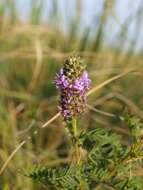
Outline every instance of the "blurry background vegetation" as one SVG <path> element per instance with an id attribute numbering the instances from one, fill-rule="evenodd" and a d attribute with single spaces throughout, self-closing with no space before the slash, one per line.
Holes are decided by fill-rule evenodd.
<path id="1" fill-rule="evenodd" d="M 125 109 L 143 119 L 143 59 L 142 55 L 143 49 L 142 39 L 143 17 L 143 0 L 137 1 L 126 0 L 122 1 L 110 0 L 91 1 L 79 0 L 66 1 L 46 0 L 0 0 L 0 167 L 8 158 L 11 153 L 19 143 L 29 135 L 31 135 L 33 140 L 27 142 L 16 154 L 10 162 L 0 177 L 0 190 L 36 190 L 45 189 L 41 185 L 37 185 L 30 180 L 20 175 L 17 171 L 18 168 L 29 167 L 35 163 L 44 164 L 48 166 L 52 166 L 69 161 L 70 153 L 69 149 L 70 143 L 61 118 L 59 118 L 51 124 L 46 129 L 40 129 L 41 125 L 57 113 L 57 92 L 52 82 L 56 74 L 66 58 L 74 52 L 79 54 L 87 65 L 90 78 L 92 78 L 92 87 L 97 85 L 108 79 L 129 69 L 134 69 L 137 71 L 122 78 L 116 81 L 88 97 L 88 104 L 101 110 L 113 113 L 117 115 L 122 115 Z M 123 143 L 128 144 L 128 133 L 123 123 L 118 121 L 118 119 L 112 118 L 96 113 L 92 110 L 87 110 L 85 116 L 80 119 L 79 125 L 86 129 L 97 127 L 107 127 L 123 135 Z M 137 175 L 143 176 L 142 170 L 137 170 Z M 32 135 L 35 129 L 39 130 L 37 136 Z M 125 9 L 124 3 L 127 5 Z"/>

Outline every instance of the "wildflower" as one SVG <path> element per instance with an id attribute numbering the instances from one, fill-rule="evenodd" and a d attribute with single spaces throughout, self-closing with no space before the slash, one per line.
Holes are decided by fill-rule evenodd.
<path id="1" fill-rule="evenodd" d="M 89 88 L 91 81 L 88 77 L 88 74 L 84 66 L 82 66 L 81 62 L 79 57 L 77 57 L 73 56 L 75 57 L 70 57 L 69 59 L 65 61 L 64 66 L 60 71 L 60 72 L 59 76 L 58 74 L 55 81 L 56 87 L 60 92 L 60 99 L 58 108 L 62 115 L 65 119 L 70 119 L 85 112 L 86 106 L 86 92 Z"/>

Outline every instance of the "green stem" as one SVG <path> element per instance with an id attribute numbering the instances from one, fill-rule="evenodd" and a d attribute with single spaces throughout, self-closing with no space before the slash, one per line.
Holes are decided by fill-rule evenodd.
<path id="1" fill-rule="evenodd" d="M 77 166 L 79 164 L 81 163 L 79 163 L 80 159 L 79 151 L 78 138 L 77 127 L 77 123 L 76 118 L 72 118 L 72 124 L 74 137 L 74 141 L 75 151 L 75 157 Z M 81 181 L 78 188 L 78 190 L 82 190 L 82 188 Z"/>
<path id="2" fill-rule="evenodd" d="M 75 142 L 74 147 L 75 145 L 75 156 L 76 162 L 78 165 L 79 161 L 79 152 L 78 141 L 77 128 L 76 122 L 76 118 L 72 118 L 72 123 L 73 131 Z"/>

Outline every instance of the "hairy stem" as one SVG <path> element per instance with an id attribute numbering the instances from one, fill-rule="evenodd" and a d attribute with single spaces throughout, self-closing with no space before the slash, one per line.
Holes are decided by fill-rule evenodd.
<path id="1" fill-rule="evenodd" d="M 73 118 L 72 120 L 72 124 L 74 137 L 75 143 L 74 142 L 75 150 L 75 156 L 76 162 L 78 165 L 79 161 L 79 151 L 78 142 L 77 131 L 76 118 Z"/>
<path id="2" fill-rule="evenodd" d="M 75 153 L 76 164 L 79 164 L 79 151 L 78 140 L 77 127 L 77 123 L 76 118 L 72 118 L 72 125 L 73 129 L 74 139 Z M 82 186 L 80 181 L 80 184 L 78 190 L 82 190 Z"/>

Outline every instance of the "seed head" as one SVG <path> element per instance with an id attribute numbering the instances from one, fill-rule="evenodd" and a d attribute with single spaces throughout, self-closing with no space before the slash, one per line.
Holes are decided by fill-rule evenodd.
<path id="1" fill-rule="evenodd" d="M 71 57 L 64 62 L 64 68 L 63 66 L 64 75 L 67 76 L 67 79 L 70 83 L 74 81 L 76 78 L 81 76 L 85 68 L 85 67 L 81 61 L 80 57 L 73 56 Z"/>

